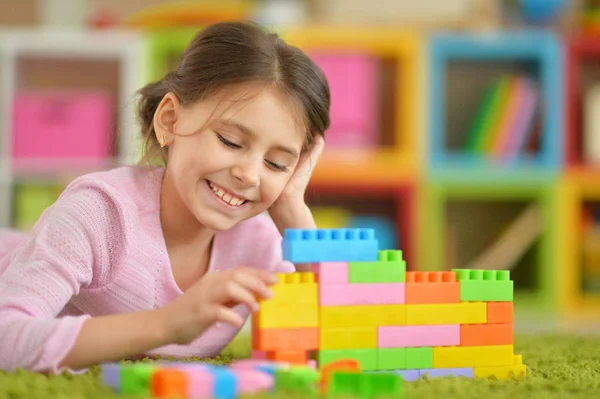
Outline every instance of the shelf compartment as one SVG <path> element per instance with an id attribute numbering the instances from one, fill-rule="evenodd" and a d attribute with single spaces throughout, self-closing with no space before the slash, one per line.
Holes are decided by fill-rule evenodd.
<path id="1" fill-rule="evenodd" d="M 471 168 L 525 170 L 557 170 L 561 163 L 562 103 L 562 90 L 560 82 L 562 77 L 562 55 L 559 41 L 553 34 L 542 31 L 510 31 L 484 35 L 460 34 L 436 35 L 431 38 L 429 53 L 430 58 L 429 91 L 430 138 L 428 152 L 430 169 L 434 171 L 450 168 L 458 170 Z M 486 150 L 473 151 L 466 148 L 472 126 L 489 88 L 503 77 L 515 74 L 522 75 L 537 83 L 541 108 L 535 122 L 530 127 L 529 139 L 518 154 L 508 156 L 511 152 L 489 150 L 489 144 L 484 146 Z M 514 132 L 515 114 L 506 102 L 513 101 L 498 94 L 499 101 L 494 113 L 496 119 L 488 117 L 485 127 L 495 123 L 511 136 Z M 504 154 L 500 159 L 498 153 Z"/>
<path id="2" fill-rule="evenodd" d="M 314 208 L 318 220 L 319 210 L 324 208 L 335 209 L 328 222 L 334 219 L 332 223 L 345 220 L 348 214 L 379 216 L 384 217 L 393 223 L 396 236 L 399 240 L 392 249 L 401 249 L 407 262 L 407 268 L 412 270 L 416 268 L 418 257 L 415 246 L 417 242 L 414 234 L 418 227 L 417 213 L 419 186 L 410 182 L 392 185 L 369 185 L 367 181 L 358 184 L 332 183 L 322 184 L 311 182 L 307 190 L 306 200 L 309 207 Z M 368 221 L 360 227 L 369 227 Z M 377 228 L 378 222 L 376 226 L 371 224 L 372 228 Z"/>
<path id="3" fill-rule="evenodd" d="M 556 305 L 556 265 L 557 229 L 555 225 L 556 189 L 551 180 L 523 181 L 442 181 L 433 179 L 424 189 L 425 204 L 422 208 L 428 212 L 424 217 L 424 233 L 420 240 L 427 243 L 428 251 L 424 253 L 423 270 L 447 270 L 466 267 L 487 268 L 511 267 L 511 277 L 515 282 L 515 293 L 528 296 L 538 307 L 551 308 Z M 510 250 L 511 264 L 502 253 L 504 249 Z M 520 240 L 515 241 L 511 234 L 516 234 L 517 222 Z M 518 246 L 521 241 L 527 245 Z"/>

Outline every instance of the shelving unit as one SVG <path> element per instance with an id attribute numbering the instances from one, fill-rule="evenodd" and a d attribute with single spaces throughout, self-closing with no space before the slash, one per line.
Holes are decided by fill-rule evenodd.
<path id="1" fill-rule="evenodd" d="M 536 177 L 528 178 L 521 177 L 512 181 L 506 180 L 468 181 L 460 178 L 456 179 L 431 180 L 425 190 L 425 204 L 422 208 L 427 210 L 422 240 L 427 240 L 428 250 L 423 258 L 422 270 L 448 270 L 454 268 L 463 268 L 487 251 L 514 219 L 525 210 L 528 204 L 537 204 L 543 228 L 541 234 L 534 239 L 533 244 L 517 260 L 511 271 L 511 275 L 515 283 L 515 294 L 519 299 L 514 302 L 520 307 L 553 309 L 557 304 L 557 271 L 556 254 L 558 227 L 555 216 L 557 208 L 556 201 L 557 191 L 554 180 L 541 180 Z M 487 265 L 480 268 L 496 269 L 495 264 Z M 451 243 L 460 243 L 453 247 Z"/>
<path id="2" fill-rule="evenodd" d="M 0 174 L 0 222 L 2 226 L 14 226 L 17 222 L 10 216 L 20 208 L 14 201 L 17 187 L 29 184 L 55 185 L 62 188 L 71 178 L 83 173 L 136 162 L 139 158 L 138 130 L 135 118 L 135 92 L 146 81 L 144 62 L 146 56 L 145 37 L 132 32 L 114 31 L 108 32 L 40 29 L 36 30 L 10 30 L 0 31 L 0 117 L 1 125 L 0 162 L 2 166 Z M 112 131 L 109 138 L 103 140 L 114 149 L 106 155 L 91 162 L 87 155 L 71 158 L 46 156 L 35 154 L 24 157 L 15 155 L 15 113 L 17 97 L 21 93 L 32 93 L 39 98 L 48 94 L 65 93 L 76 95 L 80 93 L 95 93 L 100 91 L 109 95 L 113 118 L 109 123 Z M 72 96 L 68 101 L 52 97 L 56 100 L 42 100 L 34 106 L 29 99 L 27 112 L 38 112 L 36 123 L 40 123 L 41 113 L 46 109 L 48 118 L 61 114 L 61 123 L 68 123 L 80 113 L 85 116 L 78 104 L 86 102 L 83 98 L 77 103 Z M 28 146 L 41 146 L 33 136 L 23 141 L 19 151 Z M 50 129 L 28 127 L 30 132 L 50 134 Z M 50 139 L 45 138 L 46 142 L 60 141 L 65 138 L 58 133 Z M 79 142 L 74 151 L 86 142 L 79 137 L 73 136 Z M 55 146 L 60 148 L 73 144 L 67 141 Z M 86 134 L 86 128 L 79 128 L 77 133 Z M 89 121 L 91 130 L 95 127 L 93 121 Z M 37 215 L 31 215 L 26 219 L 35 219 Z"/>
<path id="3" fill-rule="evenodd" d="M 520 32 L 475 33 L 439 35 L 432 37 L 430 45 L 429 100 L 428 117 L 431 121 L 428 154 L 429 173 L 448 172 L 474 173 L 492 178 L 520 171 L 557 172 L 562 162 L 563 92 L 561 83 L 563 74 L 561 41 L 551 33 L 535 31 L 518 31 Z M 493 81 L 505 75 L 515 73 L 527 76 L 539 84 L 542 108 L 539 122 L 541 126 L 539 143 L 531 153 L 523 154 L 516 160 L 507 164 L 498 163 L 490 157 L 466 151 L 465 146 L 469 130 L 476 116 L 477 109 L 483 101 L 486 89 Z"/>

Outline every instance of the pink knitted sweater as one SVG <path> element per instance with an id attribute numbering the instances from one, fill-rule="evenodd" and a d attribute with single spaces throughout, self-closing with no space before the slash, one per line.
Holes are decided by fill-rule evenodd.
<path id="1" fill-rule="evenodd" d="M 72 182 L 54 205 L 43 214 L 31 233 L 24 235 L 8 231 L 0 232 L 0 369 L 13 370 L 18 367 L 35 371 L 58 373 L 64 371 L 57 366 L 73 346 L 84 321 L 89 317 L 151 309 L 163 306 L 183 294 L 173 278 L 159 218 L 160 192 L 164 168 L 133 166 L 85 175 Z M 281 260 L 281 236 L 268 216 L 260 215 L 239 224 L 230 230 L 215 235 L 208 272 L 245 265 L 281 272 L 293 272 L 293 265 Z M 226 346 L 239 330 L 227 324 L 216 324 L 189 346 L 171 345 L 153 350 L 146 355 L 192 356 L 215 356 Z M 241 305 L 235 309 L 245 318 L 249 312 Z"/>

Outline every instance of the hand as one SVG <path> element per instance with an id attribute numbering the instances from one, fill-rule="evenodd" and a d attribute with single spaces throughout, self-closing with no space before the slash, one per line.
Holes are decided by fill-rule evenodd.
<path id="1" fill-rule="evenodd" d="M 231 308 L 237 305 L 244 304 L 252 311 L 258 310 L 258 298 L 268 299 L 273 295 L 269 287 L 278 281 L 276 276 L 268 271 L 247 267 L 242 267 L 219 272 L 208 273 L 187 290 L 183 295 L 164 307 L 157 310 L 162 323 L 166 327 L 167 340 L 172 343 L 185 345 L 193 341 L 212 325 L 217 322 L 224 322 L 229 323 L 236 327 L 242 327 L 245 320 Z"/>
<path id="2" fill-rule="evenodd" d="M 325 145 L 324 139 L 321 135 L 317 135 L 314 140 L 312 148 L 301 156 L 297 167 L 284 189 L 278 198 L 269 209 L 270 216 L 281 231 L 285 228 L 312 228 L 312 226 L 304 226 L 304 223 L 293 223 L 292 221 L 298 218 L 296 215 L 304 215 L 299 219 L 304 219 L 306 205 L 304 200 L 305 192 L 317 162 L 321 155 Z"/>

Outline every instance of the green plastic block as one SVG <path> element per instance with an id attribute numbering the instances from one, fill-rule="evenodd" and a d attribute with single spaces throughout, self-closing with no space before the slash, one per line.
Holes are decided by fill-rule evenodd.
<path id="1" fill-rule="evenodd" d="M 370 399 L 387 397 L 392 398 L 403 398 L 404 384 L 403 380 L 399 375 L 392 373 L 378 373 L 370 374 L 347 371 L 333 371 L 327 389 L 327 397 L 355 397 L 363 399 Z"/>
<path id="2" fill-rule="evenodd" d="M 316 370 L 311 368 L 298 366 L 287 369 L 279 369 L 275 370 L 275 386 L 277 391 L 283 391 L 293 393 L 300 393 L 310 395 L 317 395 L 319 390 L 320 373 Z"/>
<path id="3" fill-rule="evenodd" d="M 428 369 L 433 368 L 433 347 L 412 347 L 410 348 L 406 348 L 406 369 Z"/>
<path id="4" fill-rule="evenodd" d="M 507 270 L 480 270 L 458 269 L 451 269 L 456 272 L 457 278 L 460 284 L 460 301 L 513 301 L 514 283 L 510 278 L 510 272 Z"/>
<path id="5" fill-rule="evenodd" d="M 155 366 L 148 364 L 143 364 L 140 363 L 136 364 L 130 364 L 122 365 L 120 369 L 120 393 L 127 395 L 150 395 L 150 382 L 152 373 L 156 368 Z"/>
<path id="6" fill-rule="evenodd" d="M 361 370 L 377 370 L 377 348 L 371 349 L 355 349 L 333 350 L 319 350 L 318 359 L 319 368 L 321 368 L 328 364 L 338 360 L 351 359 L 358 361 L 360 365 Z"/>
<path id="7" fill-rule="evenodd" d="M 378 252 L 378 261 L 358 262 L 349 262 L 349 283 L 398 283 L 405 282 L 406 268 L 406 263 L 403 259 L 403 254 L 401 250 L 382 250 Z"/>
<path id="8" fill-rule="evenodd" d="M 406 369 L 406 348 L 378 348 L 377 370 L 399 370 Z"/>
<path id="9" fill-rule="evenodd" d="M 32 227 L 44 211 L 56 201 L 60 194 L 59 186 L 32 184 L 21 184 L 15 190 L 15 223 L 17 227 L 28 230 Z"/>

